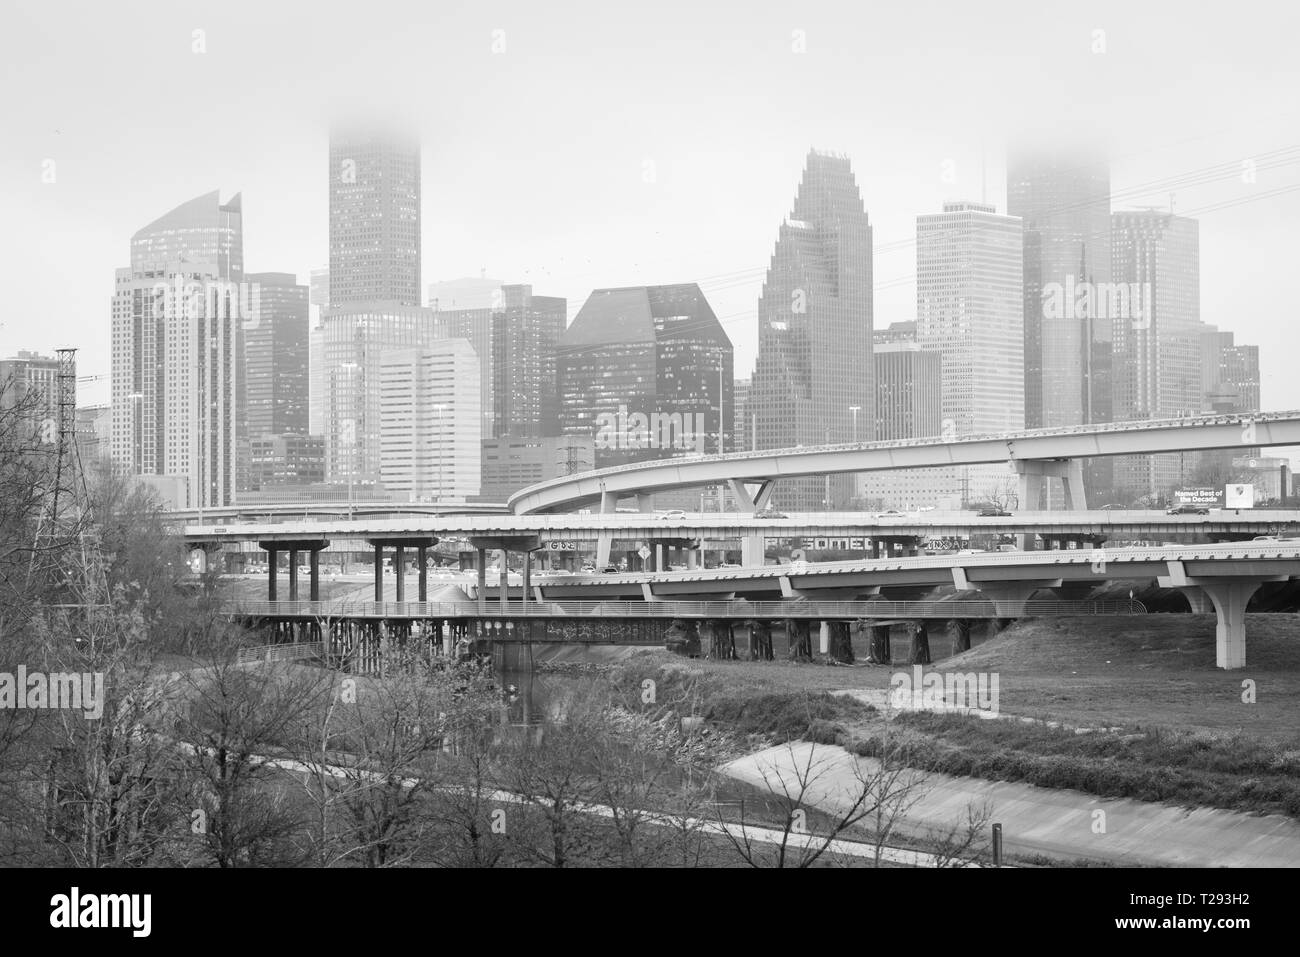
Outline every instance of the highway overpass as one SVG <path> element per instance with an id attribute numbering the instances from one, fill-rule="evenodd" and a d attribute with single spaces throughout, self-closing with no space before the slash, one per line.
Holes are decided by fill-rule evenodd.
<path id="1" fill-rule="evenodd" d="M 1140 421 L 962 437 L 955 439 L 931 438 L 793 448 L 709 455 L 688 455 L 591 471 L 549 480 L 518 491 L 507 503 L 515 514 L 565 511 L 596 504 L 604 514 L 614 512 L 619 500 L 634 497 L 646 509 L 653 493 L 718 484 L 728 484 L 741 502 L 759 511 L 770 501 L 775 484 L 782 478 L 1007 462 L 1021 475 L 1020 505 L 1033 511 L 1039 507 L 1043 479 L 1059 479 L 1064 483 L 1066 508 L 1086 509 L 1082 483 L 1082 460 L 1099 457 L 1168 452 L 1300 445 L 1300 411 L 1279 412 Z"/>

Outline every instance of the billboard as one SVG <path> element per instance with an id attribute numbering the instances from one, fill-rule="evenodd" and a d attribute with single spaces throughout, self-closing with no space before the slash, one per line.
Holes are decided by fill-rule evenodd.
<path id="1" fill-rule="evenodd" d="M 1218 489 L 1206 487 L 1178 489 L 1175 493 L 1176 503 L 1182 505 L 1191 505 L 1201 507 L 1222 506 L 1224 502 L 1224 493 Z"/>
<path id="2" fill-rule="evenodd" d="M 1253 484 L 1230 484 L 1225 487 L 1225 508 L 1254 508 L 1255 488 Z"/>

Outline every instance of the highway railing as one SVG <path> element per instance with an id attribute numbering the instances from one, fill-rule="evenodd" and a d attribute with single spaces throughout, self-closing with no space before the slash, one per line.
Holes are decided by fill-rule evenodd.
<path id="1" fill-rule="evenodd" d="M 238 653 L 237 660 L 241 663 L 263 662 L 314 659 L 322 657 L 324 653 L 322 642 L 306 642 L 302 643 L 286 643 L 258 646 L 241 649 Z"/>
<path id="2" fill-rule="evenodd" d="M 999 618 L 993 600 L 975 600 L 887 601 L 820 601 L 798 600 L 776 601 L 600 601 L 488 602 L 482 611 L 477 602 L 351 602 L 269 601 L 232 603 L 226 610 L 229 615 L 242 618 L 393 619 L 525 618 L 530 619 L 576 618 L 693 618 L 750 619 L 809 618 L 813 619 L 958 618 Z M 1140 601 L 1043 600 L 1026 602 L 1020 616 L 1032 617 L 1141 615 L 1148 611 Z"/>

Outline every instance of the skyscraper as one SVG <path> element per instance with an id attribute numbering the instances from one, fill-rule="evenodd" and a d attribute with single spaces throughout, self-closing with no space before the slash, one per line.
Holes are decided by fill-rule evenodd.
<path id="1" fill-rule="evenodd" d="M 1023 287 L 1025 402 L 1026 428 L 1051 428 L 1112 421 L 1110 320 L 1096 316 L 1098 284 L 1109 285 L 1111 266 L 1110 239 L 1110 183 L 1108 161 L 1085 148 L 1038 148 L 1013 151 L 1007 162 L 1008 215 L 1021 217 L 1023 228 Z M 1094 494 L 1109 491 L 1112 471 L 1107 459 L 1095 459 L 1085 465 L 1085 483 Z"/>
<path id="2" fill-rule="evenodd" d="M 406 500 L 463 500 L 480 494 L 481 411 L 479 407 L 478 363 L 470 344 L 461 338 L 430 342 L 418 348 L 387 351 L 379 361 L 378 444 L 380 451 L 380 478 L 386 491 L 394 498 Z"/>
<path id="3" fill-rule="evenodd" d="M 420 305 L 421 185 L 419 140 L 400 132 L 353 129 L 331 133 L 329 154 L 329 244 L 329 307 L 335 309 L 360 304 L 414 306 Z"/>
<path id="4" fill-rule="evenodd" d="M 232 504 L 236 486 L 237 426 L 242 414 L 242 326 L 255 316 L 255 292 L 243 278 L 242 215 L 239 194 L 223 205 L 215 191 L 186 202 L 137 232 L 131 240 L 131 266 L 118 270 L 112 312 L 112 457 L 117 468 L 129 474 L 170 477 L 182 508 Z"/>
<path id="5" fill-rule="evenodd" d="M 1109 325 L 1095 322 L 1087 299 L 1070 303 L 1073 308 L 1053 309 L 1050 304 L 1065 293 L 1067 282 L 1074 289 L 1111 280 L 1109 167 L 1104 160 L 1075 151 L 1042 151 L 1014 153 L 1008 160 L 1008 215 L 1022 218 L 1023 227 L 1023 308 L 1025 333 L 1026 427 L 1045 428 L 1108 421 L 1109 399 L 1096 377 L 1103 377 L 1104 368 L 1094 368 L 1093 360 L 1101 355 L 1093 346 L 1105 341 L 1109 353 L 1110 333 Z"/>
<path id="6" fill-rule="evenodd" d="M 493 315 L 503 304 L 502 281 L 485 277 L 468 277 L 460 279 L 428 284 L 428 307 L 437 314 L 438 335 L 446 337 L 467 339 L 473 348 L 479 364 L 480 400 L 483 437 L 489 438 L 496 434 L 495 409 L 495 372 L 493 358 Z"/>
<path id="7" fill-rule="evenodd" d="M 781 225 L 758 305 L 758 352 L 749 401 L 755 419 L 758 449 L 852 441 L 853 407 L 858 407 L 859 441 L 870 441 L 875 420 L 872 357 L 872 230 L 847 157 L 810 151 L 790 217 Z M 776 489 L 776 502 L 804 510 L 846 506 L 855 495 L 854 476 L 834 476 L 829 484 L 831 503 L 825 503 L 827 485 L 819 479 L 784 480 Z"/>
<path id="8" fill-rule="evenodd" d="M 557 345 L 566 328 L 567 302 L 564 298 L 535 296 L 530 285 L 507 285 L 502 287 L 502 303 L 492 319 L 492 366 L 494 379 L 494 437 L 538 437 L 559 435 L 559 395 L 557 373 Z"/>
<path id="9" fill-rule="evenodd" d="M 246 275 L 247 281 L 258 289 L 259 314 L 246 325 L 244 340 L 245 367 L 244 382 L 248 434 L 255 436 L 266 434 L 306 434 L 308 430 L 309 357 L 308 352 L 309 312 L 308 287 L 297 283 L 296 277 L 289 273 L 267 272 Z"/>
<path id="10" fill-rule="evenodd" d="M 923 215 L 917 218 L 917 308 L 916 337 L 919 348 L 941 356 L 942 417 L 940 435 L 951 438 L 1025 429 L 1024 325 L 1022 227 L 1018 217 L 998 215 L 992 205 L 967 202 L 944 203 L 943 213 Z M 986 486 L 1002 487 L 1009 474 L 1005 465 L 963 467 L 961 482 L 967 502 L 987 498 Z"/>
<path id="11" fill-rule="evenodd" d="M 1201 378 L 1201 324 L 1199 312 L 1199 234 L 1196 220 L 1156 211 L 1124 211 L 1112 215 L 1112 280 L 1128 286 L 1128 308 L 1116 309 L 1111 321 L 1114 347 L 1113 382 L 1116 420 L 1135 420 L 1195 414 L 1200 411 L 1204 401 Z M 1186 481 L 1186 455 L 1171 454 L 1121 457 L 1115 461 L 1115 489 L 1130 498 L 1165 493 Z"/>
<path id="12" fill-rule="evenodd" d="M 731 343 L 697 284 L 691 284 L 594 290 L 558 343 L 558 376 L 563 434 L 593 436 L 596 467 L 725 448 L 733 405 L 733 355 Z"/>
<path id="13" fill-rule="evenodd" d="M 943 356 L 938 350 L 925 350 L 915 338 L 906 338 L 903 333 L 914 323 L 894 323 L 889 330 L 875 334 L 873 346 L 875 401 L 874 437 L 881 441 L 940 436 L 944 427 L 942 378 Z M 928 468 L 863 473 L 860 496 L 868 508 L 885 507 L 908 508 L 947 506 L 956 504 L 959 481 L 955 468 Z"/>
<path id="14" fill-rule="evenodd" d="M 423 307 L 380 306 L 331 308 L 320 331 L 322 409 L 321 413 L 324 441 L 326 481 L 371 486 L 380 484 L 382 457 L 379 437 L 382 418 L 380 403 L 381 374 L 384 360 L 391 352 L 423 348 L 440 337 L 434 312 Z"/>

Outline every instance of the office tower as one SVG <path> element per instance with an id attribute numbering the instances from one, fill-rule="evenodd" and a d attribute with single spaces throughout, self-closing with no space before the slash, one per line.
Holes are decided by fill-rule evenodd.
<path id="1" fill-rule="evenodd" d="M 117 271 L 112 311 L 112 457 L 116 468 L 128 474 L 159 477 L 158 487 L 168 487 L 176 505 L 190 508 L 233 504 L 236 485 L 237 425 L 242 417 L 243 326 L 254 318 L 257 298 L 243 276 L 242 215 L 239 194 L 223 205 L 215 191 L 186 202 L 137 232 L 131 240 L 131 266 Z"/>
<path id="2" fill-rule="evenodd" d="M 324 440 L 323 436 L 294 433 L 263 434 L 251 436 L 250 443 L 247 491 L 265 493 L 278 489 L 286 490 L 320 484 L 325 481 L 324 462 Z M 240 503 L 244 504 L 244 496 L 240 496 Z"/>
<path id="3" fill-rule="evenodd" d="M 307 434 L 309 426 L 308 406 L 309 376 L 308 336 L 309 320 L 308 287 L 298 284 L 293 274 L 268 272 L 246 275 L 246 280 L 257 289 L 260 308 L 255 320 L 246 324 L 244 389 L 247 409 L 247 429 L 250 436 L 268 434 Z"/>
<path id="4" fill-rule="evenodd" d="M 766 449 L 852 441 L 852 407 L 859 408 L 860 441 L 870 440 L 875 419 L 872 373 L 872 230 L 847 157 L 811 152 L 789 217 L 780 228 L 758 305 L 758 351 L 750 398 L 756 418 L 757 448 Z M 783 507 L 805 510 L 844 506 L 855 496 L 855 476 L 834 476 L 830 482 L 830 503 L 826 503 L 826 484 L 817 478 L 785 480 L 778 485 L 774 501 Z"/>
<path id="5" fill-rule="evenodd" d="M 1023 295 L 1026 428 L 1054 428 L 1111 420 L 1109 366 L 1111 343 L 1109 321 L 1096 317 L 1096 285 L 1111 281 L 1109 168 L 1106 160 L 1083 149 L 1019 149 L 1008 158 L 1008 215 L 1023 220 Z"/>
<path id="6" fill-rule="evenodd" d="M 919 348 L 941 356 L 942 435 L 949 438 L 1023 430 L 1025 426 L 1023 243 L 1021 222 L 1017 217 L 998 215 L 992 205 L 968 202 L 946 202 L 941 213 L 917 217 L 917 318 L 914 329 Z M 960 480 L 967 502 L 987 499 L 986 485 L 1001 489 L 1010 475 L 1006 464 L 961 467 Z"/>
<path id="7" fill-rule="evenodd" d="M 874 343 L 873 356 L 875 395 L 875 415 L 872 427 L 874 438 L 881 441 L 939 436 L 943 427 L 942 357 L 940 353 L 923 349 L 919 343 L 902 341 L 884 342 Z"/>
<path id="8" fill-rule="evenodd" d="M 1117 420 L 1161 419 L 1194 414 L 1203 406 L 1199 296 L 1199 238 L 1197 221 L 1158 211 L 1124 211 L 1112 215 L 1112 282 L 1126 296 L 1111 295 L 1114 403 Z M 1188 455 L 1170 454 L 1119 457 L 1114 464 L 1115 491 L 1130 500 L 1168 492 L 1186 483 Z"/>
<path id="9" fill-rule="evenodd" d="M 479 407 L 478 362 L 469 342 L 459 338 L 429 342 L 419 348 L 387 351 L 378 363 L 380 479 L 393 499 L 416 501 L 462 501 L 480 494 L 481 412 Z"/>
<path id="10" fill-rule="evenodd" d="M 1259 346 L 1234 344 L 1234 333 L 1203 324 L 1200 332 L 1202 410 L 1216 414 L 1237 414 L 1257 412 L 1261 409 Z M 1246 476 L 1234 463 L 1237 458 L 1257 458 L 1261 455 L 1258 446 L 1236 450 L 1211 450 L 1202 452 L 1196 457 L 1197 471 L 1194 478 L 1195 484 L 1215 486 Z"/>
<path id="11" fill-rule="evenodd" d="M 33 416 L 37 420 L 57 417 L 59 359 L 55 356 L 45 356 L 31 351 L 23 350 L 12 356 L 0 360 L 0 408 L 13 408 L 30 393 L 35 393 L 38 398 L 34 401 Z"/>
<path id="12" fill-rule="evenodd" d="M 523 488 L 546 480 L 589 470 L 594 467 L 594 442 L 591 436 L 566 435 L 560 436 L 526 437 L 507 436 L 482 440 L 482 485 L 479 498 L 483 502 L 505 503 L 512 494 Z"/>
<path id="13" fill-rule="evenodd" d="M 558 343 L 558 375 L 561 405 L 561 423 L 564 434 L 594 437 L 596 467 L 698 452 L 714 452 L 729 446 L 724 426 L 733 410 L 732 344 L 697 284 L 690 284 L 594 290 Z"/>
<path id="14" fill-rule="evenodd" d="M 459 279 L 429 284 L 427 291 L 427 306 L 437 314 L 439 335 L 450 338 L 462 338 L 470 341 L 479 362 L 480 400 L 483 436 L 491 437 L 498 433 L 495 418 L 495 369 L 493 359 L 493 315 L 503 304 L 502 281 L 485 277 L 466 277 Z"/>
<path id="15" fill-rule="evenodd" d="M 556 355 L 557 345 L 566 328 L 567 301 L 563 298 L 534 296 L 530 285 L 504 285 L 500 310 L 494 311 L 492 323 L 492 373 L 495 379 L 493 390 L 495 436 L 532 437 L 559 435 L 559 406 Z"/>
<path id="16" fill-rule="evenodd" d="M 737 378 L 733 384 L 733 407 L 732 426 L 734 439 L 731 446 L 730 451 L 748 451 L 752 445 L 751 420 L 749 408 L 749 398 L 752 380 L 748 378 L 741 379 Z"/>
<path id="17" fill-rule="evenodd" d="M 310 273 L 310 293 L 309 300 L 312 311 L 313 324 L 319 324 L 320 319 L 330 306 L 330 272 L 328 267 L 312 269 Z"/>
<path id="18" fill-rule="evenodd" d="M 320 414 L 325 446 L 325 468 L 327 481 L 356 486 L 358 496 L 378 494 L 381 472 L 381 448 L 378 440 L 381 422 L 380 387 L 382 362 L 391 352 L 422 348 L 440 338 L 435 314 L 426 308 L 373 305 L 330 309 L 320 331 L 322 408 Z M 477 447 L 472 458 L 478 463 Z"/>
<path id="19" fill-rule="evenodd" d="M 1215 325 L 1203 325 L 1200 337 L 1201 349 L 1201 374 L 1202 410 L 1219 414 L 1257 411 L 1261 409 L 1260 394 L 1259 347 L 1252 345 L 1234 345 L 1234 332 L 1219 330 Z"/>
<path id="20" fill-rule="evenodd" d="M 89 473 L 99 466 L 111 464 L 110 452 L 112 419 L 110 405 L 98 405 L 77 407 L 75 413 L 75 433 L 80 463 Z M 0 372 L 0 382 L 4 375 Z"/>
<path id="21" fill-rule="evenodd" d="M 241 419 L 239 490 L 250 491 L 268 484 L 294 484 L 293 469 L 301 467 L 300 485 L 323 481 L 323 454 L 304 454 L 302 441 L 309 431 L 309 288 L 296 282 L 294 274 L 271 272 L 246 275 L 246 280 L 256 291 L 257 314 L 244 328 L 244 364 L 241 374 L 244 414 Z M 267 456 L 281 450 L 287 457 L 278 463 L 269 461 Z M 294 436 L 298 441 L 274 441 Z"/>
<path id="22" fill-rule="evenodd" d="M 873 346 L 874 418 L 870 428 L 875 439 L 883 441 L 940 436 L 943 426 L 942 355 L 937 351 L 923 349 L 918 342 L 901 337 L 902 329 L 892 327 L 893 333 L 876 334 Z M 916 508 L 951 504 L 958 484 L 957 470 L 950 468 L 937 469 L 916 469 L 863 473 L 860 498 L 865 507 Z"/>
<path id="23" fill-rule="evenodd" d="M 419 141 L 401 132 L 358 129 L 335 130 L 330 137 L 329 176 L 330 310 L 357 305 L 419 306 L 420 302 L 421 182 Z"/>

